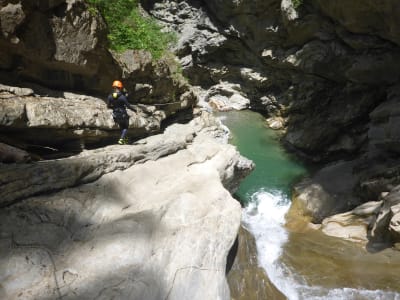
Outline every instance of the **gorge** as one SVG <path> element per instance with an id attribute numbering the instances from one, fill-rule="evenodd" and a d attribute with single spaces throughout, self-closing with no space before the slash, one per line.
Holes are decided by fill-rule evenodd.
<path id="1" fill-rule="evenodd" d="M 2 0 L 0 6 L 0 210 L 0 298 L 11 299 L 228 299 L 236 293 L 229 290 L 225 274 L 230 269 L 228 255 L 240 229 L 242 208 L 234 198 L 240 182 L 257 166 L 227 142 L 227 129 L 209 110 L 249 109 L 261 113 L 267 125 L 275 130 L 281 145 L 312 168 L 312 172 L 294 185 L 284 225 L 294 242 L 287 243 L 281 259 L 295 265 L 294 256 L 303 256 L 306 265 L 314 235 L 337 239 L 352 254 L 366 251 L 363 259 L 389 262 L 395 269 L 399 262 L 400 228 L 399 161 L 400 41 L 400 5 L 396 0 L 376 1 L 293 0 L 172 1 L 141 0 L 141 13 L 154 17 L 167 30 L 175 32 L 178 38 L 171 50 L 176 55 L 154 60 L 147 51 L 131 50 L 120 53 L 107 49 L 107 24 L 101 16 L 92 12 L 84 0 Z M 133 144 L 125 146 L 112 145 L 119 133 L 103 100 L 114 78 L 121 78 L 132 93 L 131 101 L 139 108 L 138 113 L 130 113 L 130 134 Z M 379 289 L 378 294 L 360 296 L 399 299 L 399 290 L 395 290 L 396 274 L 382 265 L 376 268 L 376 285 L 366 286 L 354 284 L 355 289 Z M 308 300 L 308 293 L 294 295 L 272 286 L 266 296 Z M 336 269 L 347 268 L 352 264 L 342 263 Z M 266 299 L 256 293 L 250 299 Z M 332 276 L 332 282 L 347 280 Z M 308 279 L 307 267 L 300 266 Z"/>

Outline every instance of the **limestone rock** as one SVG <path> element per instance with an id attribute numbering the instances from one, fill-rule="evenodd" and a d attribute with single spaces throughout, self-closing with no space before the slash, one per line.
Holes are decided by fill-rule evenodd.
<path id="1" fill-rule="evenodd" d="M 372 225 L 376 219 L 376 215 L 382 207 L 382 201 L 370 201 L 359 206 L 348 212 L 336 215 L 326 218 L 323 220 L 321 229 L 325 234 L 341 238 L 355 242 L 359 242 L 365 244 L 369 242 L 370 238 L 370 230 Z"/>
<path id="2" fill-rule="evenodd" d="M 389 228 L 389 230 L 395 243 L 399 241 L 400 241 L 400 205 L 398 204 L 395 205 L 390 208 L 393 215 L 393 216 L 390 221 Z"/>
<path id="3" fill-rule="evenodd" d="M 17 82 L 35 82 L 45 86 L 63 90 L 82 91 L 105 95 L 110 91 L 112 81 L 116 79 L 122 79 L 132 96 L 132 101 L 147 104 L 161 104 L 159 108 L 168 116 L 172 115 L 179 111 L 191 109 L 197 100 L 190 91 L 190 87 L 182 76 L 173 57 L 164 57 L 157 61 L 151 58 L 150 52 L 129 50 L 123 53 L 113 53 L 107 49 L 107 27 L 101 16 L 83 0 L 32 1 L 24 0 L 17 1 L 3 1 L 0 5 L 0 47 L 0 80 L 11 85 Z M 151 88 L 135 94 L 136 84 L 148 84 Z"/>
<path id="4" fill-rule="evenodd" d="M 396 85 L 390 89 L 390 93 L 387 101 L 378 106 L 370 113 L 371 121 L 371 125 L 368 132 L 368 136 L 370 141 L 370 146 L 371 150 L 377 148 L 386 150 L 397 153 L 400 151 L 400 131 L 398 130 L 400 122 L 400 112 L 399 108 L 400 86 Z"/>
<path id="5" fill-rule="evenodd" d="M 399 210 L 400 199 L 399 194 L 400 186 L 398 186 L 391 190 L 389 194 L 383 198 L 383 204 L 375 221 L 372 228 L 371 235 L 374 241 L 379 242 L 391 242 L 395 243 L 400 241 L 398 238 L 399 237 L 397 223 L 398 216 Z"/>
<path id="6" fill-rule="evenodd" d="M 306 178 L 294 186 L 294 198 L 303 204 L 298 207 L 303 207 L 304 211 L 304 215 L 311 217 L 311 221 L 315 223 L 320 223 L 324 218 L 338 213 L 345 212 L 361 204 L 361 200 L 354 196 L 351 192 L 357 183 L 357 177 L 353 175 L 353 169 L 355 162 L 342 162 L 333 164 L 324 168 L 319 171 L 311 178 Z"/>
<path id="7" fill-rule="evenodd" d="M 15 163 L 28 162 L 32 159 L 31 158 L 30 154 L 25 151 L 22 150 L 3 143 L 0 143 L 0 163 Z"/>
<path id="8" fill-rule="evenodd" d="M 350 32 L 367 34 L 372 32 L 380 37 L 391 41 L 400 45 L 400 27 L 395 16 L 400 10 L 399 3 L 395 0 L 390 0 L 383 3 L 378 3 L 372 0 L 364 1 L 360 0 L 349 2 L 339 2 L 332 0 L 327 1 L 321 0 L 314 0 L 317 6 L 323 13 L 336 20 Z"/>
<path id="9" fill-rule="evenodd" d="M 270 117 L 290 117 L 286 123 L 284 141 L 312 161 L 334 160 L 363 151 L 368 143 L 367 131 L 375 124 L 370 124 L 368 116 L 378 105 L 386 100 L 387 93 L 400 77 L 398 66 L 398 25 L 395 20 L 398 7 L 394 0 L 381 5 L 371 1 L 350 3 L 314 0 L 295 8 L 292 1 L 245 1 L 209 1 L 195 5 L 189 1 L 145 1 L 145 8 L 158 18 L 164 25 L 178 33 L 179 42 L 176 51 L 184 66 L 184 72 L 195 84 L 207 89 L 221 81 L 239 84 L 242 93 L 246 94 L 252 108 L 263 111 Z M 225 97 L 214 97 L 215 106 L 227 110 Z M 246 69 L 258 74 L 259 79 L 247 77 Z M 273 105 L 265 99 L 274 99 Z"/>
<path id="10" fill-rule="evenodd" d="M 269 128 L 276 130 L 282 129 L 284 128 L 285 120 L 283 118 L 279 117 L 271 117 L 266 120 L 266 122 Z"/>
<path id="11" fill-rule="evenodd" d="M 122 66 L 122 72 L 126 88 L 133 93 L 129 96 L 133 101 L 155 106 L 159 109 L 164 111 L 167 116 L 174 114 L 182 110 L 187 110 L 192 108 L 197 103 L 197 99 L 192 91 L 190 86 L 187 81 L 182 75 L 178 63 L 172 55 L 167 55 L 155 61 L 148 52 L 141 50 L 128 50 L 122 53 L 113 53 L 113 57 Z"/>
<path id="12" fill-rule="evenodd" d="M 39 165 L 26 165 L 19 171 L 29 173 L 30 168 L 36 168 L 36 184 L 43 186 L 50 175 L 67 170 L 81 170 L 81 182 L 93 182 L 46 195 L 28 198 L 1 211 L 0 250 L 2 293 L 8 299 L 16 299 L 22 295 L 25 299 L 49 298 L 84 299 L 88 298 L 149 299 L 231 299 L 225 276 L 226 258 L 239 229 L 241 217 L 241 206 L 220 183 L 231 183 L 236 175 L 242 176 L 251 170 L 252 163 L 239 163 L 243 160 L 234 147 L 217 141 L 197 127 L 212 120 L 204 117 L 190 125 L 175 125 L 169 128 L 165 135 L 151 137 L 133 146 L 110 147 L 87 152 L 76 158 L 47 162 L 41 170 L 48 173 L 40 177 Z M 172 151 L 168 148 L 177 144 L 177 137 L 183 142 L 179 151 Z M 92 160 L 94 174 L 86 169 Z M 68 177 L 65 171 L 62 178 L 74 181 L 73 176 Z"/>
<path id="13" fill-rule="evenodd" d="M 2 67 L 2 80 L 7 82 L 18 79 L 23 78 L 38 82 L 48 86 L 67 89 L 85 89 L 95 91 L 101 91 L 118 75 L 119 71 L 115 64 L 113 65 L 112 56 L 104 46 L 107 40 L 105 23 L 100 16 L 90 13 L 84 1 L 79 0 L 35 1 L 21 0 L 17 1 L 5 1 L 1 2 L 0 16 L 2 32 L 0 42 L 2 54 L 9 57 Z M 13 61 L 12 66 L 7 62 Z"/>
<path id="14" fill-rule="evenodd" d="M 226 82 L 221 82 L 218 84 L 213 86 L 207 90 L 207 94 L 205 96 L 205 101 L 209 103 L 209 105 L 218 111 L 236 110 L 240 110 L 245 109 L 249 106 L 250 100 L 243 95 L 240 91 L 240 85 L 231 84 Z"/>
<path id="15" fill-rule="evenodd" d="M 323 220 L 321 230 L 327 235 L 345 239 L 350 241 L 368 243 L 368 227 L 370 222 L 370 218 L 364 218 L 356 217 L 350 213 L 345 213 L 332 216 Z"/>
<path id="16" fill-rule="evenodd" d="M 63 159 L 36 162 L 31 164 L 9 165 L 2 165 L 0 169 L 1 177 L 1 205 L 3 206 L 21 198 L 25 198 L 38 193 L 60 189 L 95 180 L 104 174 L 110 172 L 123 168 L 127 168 L 135 163 L 150 160 L 154 160 L 160 157 L 171 154 L 186 147 L 188 143 L 192 142 L 196 132 L 205 127 L 211 126 L 209 121 L 200 121 L 197 119 L 193 121 L 191 126 L 176 125 L 166 130 L 165 134 L 152 136 L 137 143 L 131 146 L 109 146 L 101 149 L 85 151 L 78 155 Z M 251 169 L 252 165 L 245 160 L 238 160 L 245 163 L 237 165 L 233 159 L 231 166 L 225 171 L 225 176 L 221 176 L 221 180 L 229 187 L 233 189 L 236 184 L 231 184 L 235 177 L 243 178 L 246 174 L 239 175 L 241 170 Z M 217 130 L 218 126 L 213 129 Z"/>
<path id="17" fill-rule="evenodd" d="M 227 276 L 231 292 L 231 299 L 236 300 L 248 300 L 267 299 L 270 297 L 276 300 L 287 299 L 273 284 L 269 279 L 264 269 L 259 265 L 257 257 L 257 250 L 254 238 L 247 229 L 241 226 L 239 232 L 237 240 L 235 244 L 237 248 L 237 252 L 231 269 L 228 273 Z"/>
<path id="18" fill-rule="evenodd" d="M 120 129 L 113 119 L 111 110 L 107 108 L 105 101 L 99 98 L 71 93 L 63 92 L 57 95 L 44 97 L 34 93 L 29 89 L 15 89 L 8 86 L 0 85 L 0 132 L 7 135 L 13 130 L 12 137 L 26 143 L 57 147 L 69 141 L 80 141 L 87 144 L 95 143 L 110 137 L 119 135 Z M 161 123 L 166 117 L 165 112 L 158 110 L 151 110 L 146 107 L 137 113 L 127 110 L 130 117 L 130 134 L 131 138 L 157 133 L 161 127 Z"/>

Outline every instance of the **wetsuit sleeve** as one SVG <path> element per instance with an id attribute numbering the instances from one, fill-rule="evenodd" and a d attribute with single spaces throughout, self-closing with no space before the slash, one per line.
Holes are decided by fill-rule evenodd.
<path id="1" fill-rule="evenodd" d="M 112 96 L 110 93 L 107 98 L 107 102 L 105 103 L 107 103 L 107 107 L 110 108 L 112 107 L 111 102 L 112 104 Z"/>
<path id="2" fill-rule="evenodd" d="M 121 101 L 123 101 L 124 105 L 130 109 L 131 110 L 136 112 L 136 110 L 128 101 L 126 96 L 125 95 L 121 95 L 120 98 Z"/>

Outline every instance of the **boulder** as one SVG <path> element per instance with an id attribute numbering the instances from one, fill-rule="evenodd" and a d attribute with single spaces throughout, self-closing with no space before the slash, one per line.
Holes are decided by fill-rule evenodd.
<path id="1" fill-rule="evenodd" d="M 163 110 L 168 117 L 180 111 L 191 109 L 195 106 L 198 100 L 193 92 L 191 87 L 183 76 L 179 68 L 179 63 L 171 54 L 165 55 L 158 60 L 154 60 L 149 52 L 141 50 L 128 50 L 122 53 L 113 53 L 114 59 L 121 65 L 125 86 L 131 93 L 130 97 L 134 102 L 138 102 L 149 105 L 156 106 L 159 110 Z"/>
<path id="2" fill-rule="evenodd" d="M 67 143 L 76 142 L 91 145 L 112 138 L 116 139 L 120 132 L 118 125 L 113 121 L 111 109 L 108 109 L 104 100 L 96 97 L 65 92 L 61 92 L 44 97 L 27 88 L 20 89 L 0 84 L 0 132 L 22 142 L 30 144 L 67 148 Z M 130 126 L 129 137 L 136 138 L 156 133 L 160 130 L 161 123 L 166 117 L 164 111 L 153 109 L 148 106 L 141 106 L 138 113 L 127 110 L 130 117 Z"/>
<path id="3" fill-rule="evenodd" d="M 294 186 L 294 190 L 293 201 L 296 207 L 300 207 L 304 210 L 302 215 L 311 217 L 311 222 L 316 223 L 321 223 L 324 218 L 350 210 L 359 205 L 362 204 L 361 199 L 355 196 L 352 192 L 357 182 L 357 177 L 353 173 L 353 169 L 355 165 L 355 161 L 341 162 L 332 164 L 318 171 L 313 177 L 304 179 Z"/>
<path id="4" fill-rule="evenodd" d="M 31 182 L 46 186 L 48 194 L 25 198 L 19 203 L 1 210 L 0 237 L 1 294 L 8 299 L 16 299 L 21 296 L 27 299 L 73 298 L 120 299 L 231 299 L 225 276 L 228 252 L 235 240 L 241 221 L 241 206 L 223 185 L 235 189 L 233 183 L 247 175 L 253 167 L 252 163 L 242 157 L 233 146 L 219 142 L 206 133 L 219 128 L 218 124 L 212 125 L 213 119 L 206 117 L 201 120 L 195 120 L 189 125 L 174 125 L 168 129 L 166 134 L 148 138 L 135 145 L 118 147 L 114 146 L 87 152 L 76 158 L 47 162 L 42 166 L 33 164 L 23 166 L 20 172 L 28 173 L 32 171 Z M 63 170 L 62 178 L 53 183 L 64 190 L 49 193 L 52 187 L 45 182 Z M 67 188 L 74 179 L 74 175 L 65 173 L 67 169 L 81 174 L 79 182 L 88 184 Z M 180 149 L 168 150 L 177 145 L 177 138 L 183 142 Z M 206 131 L 200 129 L 206 124 L 210 125 Z M 86 168 L 91 163 L 92 172 Z M 175 143 L 167 144 L 173 138 Z"/>
<path id="5" fill-rule="evenodd" d="M 322 232 L 330 236 L 338 237 L 350 241 L 362 243 L 365 245 L 370 241 L 370 230 L 373 223 L 376 219 L 376 215 L 382 207 L 382 201 L 370 201 L 359 206 L 348 212 L 332 216 L 324 219 L 321 228 Z"/>
<path id="6" fill-rule="evenodd" d="M 90 12 L 85 1 L 80 0 L 34 1 L 18 0 L 20 1 L 2 1 L 0 8 L 1 34 L 0 35 L 1 55 L 6 58 L 0 65 L 0 77 L 3 82 L 11 83 L 23 79 L 37 82 L 50 87 L 62 89 L 78 90 L 105 91 L 114 78 L 119 77 L 120 72 L 109 51 L 103 46 L 107 44 L 107 31 L 105 22 L 99 15 Z"/>
<path id="7" fill-rule="evenodd" d="M 399 194 L 400 190 L 400 186 L 398 186 L 393 189 L 387 195 L 383 197 L 383 204 L 380 209 L 371 231 L 371 236 L 373 241 L 377 242 L 396 243 L 400 242 L 399 238 L 398 240 L 399 234 L 397 224 L 399 209 L 400 199 Z"/>
<path id="8" fill-rule="evenodd" d="M 209 105 L 218 111 L 237 110 L 241 110 L 245 109 L 249 107 L 250 101 L 246 96 L 240 89 L 240 85 L 227 82 L 221 82 L 213 86 L 208 89 L 205 97 L 205 101 L 209 103 Z"/>
<path id="9" fill-rule="evenodd" d="M 2 165 L 0 169 L 1 187 L 1 206 L 6 205 L 18 199 L 25 198 L 35 194 L 65 188 L 95 180 L 104 174 L 123 168 L 127 168 L 135 163 L 158 159 L 160 157 L 172 154 L 181 149 L 185 148 L 189 143 L 193 142 L 196 132 L 206 127 L 219 126 L 217 122 L 204 116 L 191 122 L 191 126 L 186 126 L 177 124 L 167 129 L 164 134 L 156 135 L 143 139 L 132 145 L 128 146 L 109 146 L 104 148 L 84 151 L 79 155 L 61 159 L 36 162 L 27 164 L 11 165 Z M 231 169 L 225 172 L 230 175 L 223 177 L 225 186 L 232 187 L 232 176 L 241 169 L 246 169 L 249 167 L 245 164 L 237 170 Z"/>

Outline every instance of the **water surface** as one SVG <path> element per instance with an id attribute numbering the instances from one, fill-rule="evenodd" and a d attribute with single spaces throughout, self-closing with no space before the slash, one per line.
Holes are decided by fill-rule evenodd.
<path id="1" fill-rule="evenodd" d="M 285 216 L 290 206 L 291 188 L 294 182 L 307 174 L 306 168 L 279 145 L 277 133 L 267 128 L 263 117 L 255 112 L 245 111 L 234 111 L 219 114 L 222 121 L 231 131 L 230 143 L 236 145 L 241 154 L 255 162 L 256 168 L 242 183 L 236 195 L 244 204 L 243 213 L 243 224 L 255 236 L 259 264 L 263 267 L 272 283 L 290 300 L 305 299 L 326 299 L 373 300 L 377 299 L 400 300 L 400 252 L 389 250 L 376 253 L 369 253 L 358 244 L 327 236 L 318 231 L 290 232 L 285 227 Z"/>
<path id="2" fill-rule="evenodd" d="M 290 155 L 279 145 L 277 132 L 268 128 L 262 115 L 249 111 L 230 111 L 232 112 L 221 113 L 220 117 L 223 123 L 228 127 L 231 132 L 231 138 L 230 143 L 236 145 L 242 155 L 251 159 L 256 165 L 255 170 L 242 182 L 238 191 L 237 195 L 241 200 L 248 201 L 253 194 L 262 190 L 268 191 L 273 190 L 279 191 L 289 196 L 292 183 L 306 174 L 306 169 Z"/>

